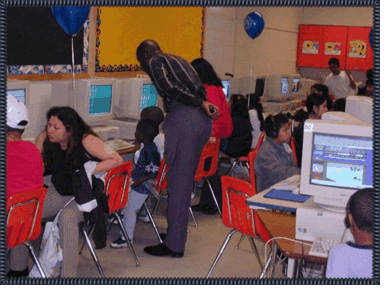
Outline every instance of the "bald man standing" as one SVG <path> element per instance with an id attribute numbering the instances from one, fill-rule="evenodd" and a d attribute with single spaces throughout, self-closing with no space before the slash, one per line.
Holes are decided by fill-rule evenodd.
<path id="1" fill-rule="evenodd" d="M 165 134 L 165 145 L 164 156 L 169 168 L 167 175 L 168 189 L 169 195 L 167 216 L 168 226 L 166 235 L 162 235 L 163 239 L 163 244 L 145 247 L 143 251 L 154 256 L 171 256 L 175 258 L 183 257 L 186 243 L 189 212 L 191 201 L 191 194 L 193 190 L 194 177 L 203 148 L 211 135 L 212 127 L 212 120 L 220 114 L 218 108 L 207 101 L 205 89 L 195 70 L 187 61 L 179 57 L 162 52 L 158 43 L 153 40 L 145 40 L 138 47 L 136 53 L 137 59 L 140 63 L 143 70 L 149 75 L 159 94 L 163 98 L 166 115 L 163 127 Z"/>

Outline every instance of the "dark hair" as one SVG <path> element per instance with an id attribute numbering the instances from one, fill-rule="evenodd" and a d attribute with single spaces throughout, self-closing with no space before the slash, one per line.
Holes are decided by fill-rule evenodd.
<path id="1" fill-rule="evenodd" d="M 372 79 L 368 79 L 367 81 L 366 79 L 366 86 L 372 86 L 373 84 L 373 80 Z"/>
<path id="2" fill-rule="evenodd" d="M 222 83 L 220 79 L 217 75 L 213 67 L 208 61 L 203 58 L 197 58 L 191 62 L 191 64 L 197 73 L 201 80 L 203 84 L 205 84 L 213 86 L 223 87 Z"/>
<path id="3" fill-rule="evenodd" d="M 320 83 L 316 83 L 310 88 L 313 88 L 320 92 L 321 92 L 321 94 L 327 97 L 327 108 L 330 112 L 331 109 L 333 109 L 333 101 L 329 94 L 329 88 L 325 85 Z"/>
<path id="4" fill-rule="evenodd" d="M 230 109 L 231 111 L 231 115 L 237 114 L 242 116 L 241 117 L 243 118 L 250 122 L 248 107 L 248 102 L 247 97 L 242 95 L 243 94 L 232 94 L 230 100 L 231 105 Z"/>
<path id="5" fill-rule="evenodd" d="M 260 122 L 260 131 L 263 131 L 264 129 L 264 120 L 263 111 L 263 107 L 260 101 L 260 97 L 257 94 L 253 93 L 254 94 L 249 94 L 247 95 L 248 99 L 253 99 L 250 101 L 249 110 L 255 109 L 253 110 L 256 110 L 258 118 Z"/>
<path id="6" fill-rule="evenodd" d="M 338 111 L 345 112 L 346 102 L 346 98 L 340 98 L 336 100 L 334 104 L 334 111 Z"/>
<path id="7" fill-rule="evenodd" d="M 264 128 L 267 136 L 274 138 L 276 138 L 278 136 L 278 133 L 282 126 L 289 122 L 289 119 L 286 114 L 280 113 L 279 113 L 275 115 L 276 116 L 270 115 L 265 119 Z M 277 132 L 276 137 L 273 135 Z"/>
<path id="8" fill-rule="evenodd" d="M 328 61 L 328 65 L 335 64 L 338 66 L 340 66 L 339 60 L 336 58 L 332 58 Z"/>
<path id="9" fill-rule="evenodd" d="M 6 131 L 6 133 L 14 132 L 15 133 L 19 133 L 21 135 L 25 130 L 26 129 L 21 129 L 13 128 L 7 125 L 5 125 Z M 22 120 L 19 124 L 20 125 L 24 125 L 22 124 L 21 124 Z M 25 121 L 24 119 L 23 121 Z"/>
<path id="10" fill-rule="evenodd" d="M 152 142 L 153 142 L 154 138 L 159 134 L 159 126 L 155 121 L 148 119 L 143 119 L 139 121 L 137 125 L 136 130 L 140 132 L 147 141 Z"/>
<path id="11" fill-rule="evenodd" d="M 314 113 L 313 108 L 313 106 L 319 107 L 321 105 L 326 101 L 327 101 L 327 97 L 324 95 L 313 93 L 307 97 L 306 104 L 308 114 L 313 113 Z"/>
<path id="12" fill-rule="evenodd" d="M 50 108 L 46 114 L 47 123 L 51 117 L 55 116 L 62 122 L 66 129 L 66 131 L 72 133 L 68 141 L 68 147 L 66 151 L 66 159 L 63 161 L 73 169 L 76 165 L 76 160 L 74 156 L 76 151 L 82 146 L 82 140 L 85 135 L 92 135 L 98 137 L 96 133 L 92 130 L 90 126 L 84 122 L 84 121 L 73 108 L 66 106 L 58 107 L 54 107 Z M 61 149 L 59 144 L 50 142 L 47 136 L 43 143 L 43 148 L 42 155 L 45 165 L 49 166 L 52 160 L 57 158 Z"/>
<path id="13" fill-rule="evenodd" d="M 361 231 L 365 231 L 371 233 L 373 232 L 373 208 L 374 203 L 373 202 L 373 194 L 374 190 L 371 188 L 366 188 L 357 191 L 350 197 L 349 202 L 347 207 L 352 216 L 354 221 L 356 225 Z"/>
<path id="14" fill-rule="evenodd" d="M 158 125 L 160 125 L 164 120 L 164 114 L 162 110 L 158 107 L 154 106 L 149 106 L 151 107 L 147 107 L 142 110 L 140 116 L 141 120 L 148 119 L 153 121 Z"/>
<path id="15" fill-rule="evenodd" d="M 373 69 L 369 69 L 366 71 L 366 75 L 367 79 L 368 79 L 372 80 L 373 78 Z"/>

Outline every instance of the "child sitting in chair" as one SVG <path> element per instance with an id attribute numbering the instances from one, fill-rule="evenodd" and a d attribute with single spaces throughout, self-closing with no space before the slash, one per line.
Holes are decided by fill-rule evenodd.
<path id="1" fill-rule="evenodd" d="M 144 147 L 142 148 L 134 170 L 131 177 L 133 181 L 129 195 L 128 203 L 122 212 L 124 214 L 123 223 L 128 235 L 129 239 L 126 239 L 122 236 L 110 244 L 112 248 L 118 248 L 127 247 L 127 240 L 132 241 L 138 212 L 147 198 L 153 192 L 155 180 L 159 169 L 160 161 L 160 155 L 156 146 L 153 141 L 155 137 L 159 134 L 159 128 L 157 123 L 149 119 L 139 120 L 136 129 L 135 136 L 137 143 L 143 143 Z"/>

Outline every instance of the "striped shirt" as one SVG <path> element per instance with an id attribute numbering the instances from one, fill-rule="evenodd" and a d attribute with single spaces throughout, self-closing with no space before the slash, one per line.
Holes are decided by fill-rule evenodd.
<path id="1" fill-rule="evenodd" d="M 190 63 L 180 57 L 163 53 L 159 53 L 152 57 L 149 63 L 150 72 L 149 75 L 159 94 L 163 98 L 165 111 L 168 112 L 178 103 L 200 107 L 202 106 L 203 101 L 207 99 L 205 89 L 198 75 Z"/>

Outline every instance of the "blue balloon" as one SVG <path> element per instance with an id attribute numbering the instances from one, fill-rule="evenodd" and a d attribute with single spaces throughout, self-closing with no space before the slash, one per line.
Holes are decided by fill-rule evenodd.
<path id="1" fill-rule="evenodd" d="M 71 36 L 74 36 L 80 29 L 84 23 L 87 19 L 90 11 L 90 7 L 75 7 L 71 6 L 69 7 L 52 7 L 52 11 L 56 19 L 65 32 Z"/>
<path id="2" fill-rule="evenodd" d="M 249 14 L 248 14 L 244 22 L 244 26 L 248 36 L 254 39 L 259 36 L 262 32 L 264 28 L 264 20 L 262 16 L 258 13 L 257 12 L 253 12 Z"/>

